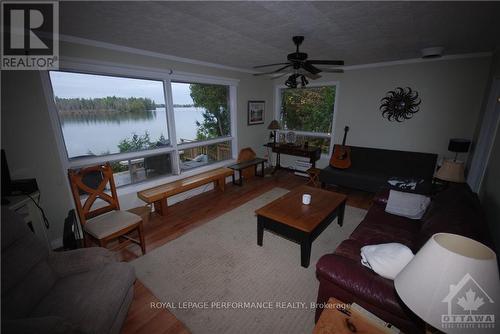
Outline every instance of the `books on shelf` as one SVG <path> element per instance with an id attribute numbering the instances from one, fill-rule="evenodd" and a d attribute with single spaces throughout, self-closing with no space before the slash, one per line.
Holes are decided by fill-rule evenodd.
<path id="1" fill-rule="evenodd" d="M 308 174 L 305 172 L 313 165 L 307 160 L 303 160 L 297 159 L 294 164 L 295 175 L 303 176 L 304 177 L 308 177 Z"/>
<path id="2" fill-rule="evenodd" d="M 303 172 L 295 171 L 294 174 L 298 176 L 306 177 L 310 177 L 309 176 L 307 173 Z"/>

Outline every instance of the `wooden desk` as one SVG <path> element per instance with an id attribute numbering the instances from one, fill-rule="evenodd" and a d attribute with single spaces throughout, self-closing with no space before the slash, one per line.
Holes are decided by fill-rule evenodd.
<path id="1" fill-rule="evenodd" d="M 277 154 L 276 161 L 276 165 L 273 171 L 274 174 L 278 169 L 283 168 L 280 164 L 280 155 L 283 154 L 289 155 L 309 158 L 310 162 L 312 166 L 311 167 L 315 168 L 316 161 L 320 159 L 321 155 L 321 150 L 319 147 L 311 146 L 306 147 L 290 145 L 290 144 L 267 143 L 263 146 L 273 149 L 271 151 Z"/>
<path id="2" fill-rule="evenodd" d="M 387 327 L 380 324 L 375 320 L 370 319 L 368 316 L 351 309 L 351 305 L 342 302 L 334 298 L 330 298 L 327 305 L 321 314 L 320 318 L 314 327 L 313 334 L 350 334 L 354 333 L 361 334 L 388 334 L 401 333 L 396 327 Z"/>

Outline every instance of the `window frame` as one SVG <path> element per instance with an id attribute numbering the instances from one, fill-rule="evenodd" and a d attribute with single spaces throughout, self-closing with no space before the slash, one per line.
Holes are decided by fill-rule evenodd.
<path id="1" fill-rule="evenodd" d="M 332 155 L 333 147 L 335 142 L 334 137 L 335 133 L 334 132 L 336 120 L 336 116 L 338 113 L 338 106 L 339 88 L 340 84 L 339 81 L 323 81 L 321 82 L 316 82 L 309 84 L 306 88 L 322 87 L 327 86 L 335 86 L 335 97 L 333 109 L 332 121 L 332 125 L 329 133 L 316 132 L 296 130 L 278 130 L 277 133 L 283 133 L 294 132 L 295 134 L 310 137 L 326 138 L 330 140 L 329 150 L 328 155 L 322 152 L 321 155 L 324 158 L 328 158 Z M 289 88 L 282 84 L 278 84 L 280 85 L 275 85 L 274 98 L 275 103 L 274 108 L 274 115 L 275 119 L 279 121 L 281 118 L 282 90 Z"/>
<path id="2" fill-rule="evenodd" d="M 171 154 L 172 168 L 172 174 L 158 177 L 124 185 L 118 189 L 129 188 L 136 188 L 137 184 L 151 186 L 163 183 L 169 179 L 173 180 L 224 166 L 234 162 L 236 158 L 237 147 L 237 89 L 239 80 L 230 78 L 210 76 L 169 70 L 113 63 L 102 61 L 92 61 L 76 58 L 65 58 L 61 63 L 58 71 L 139 79 L 159 81 L 163 82 L 167 120 L 167 128 L 170 142 L 169 146 L 146 150 L 87 157 L 69 158 L 56 105 L 54 99 L 54 94 L 49 71 L 40 71 L 40 76 L 56 142 L 62 164 L 63 173 L 66 174 L 69 168 L 79 168 L 108 161 L 112 162 L 146 157 L 161 154 Z M 171 82 L 178 81 L 209 84 L 225 85 L 229 87 L 229 93 L 230 127 L 231 135 L 203 141 L 198 141 L 181 146 L 177 144 Z M 227 141 L 231 141 L 231 159 L 224 161 L 195 168 L 182 172 L 180 167 L 179 150 Z"/>
<path id="3" fill-rule="evenodd" d="M 230 85 L 227 85 L 229 89 L 229 100 L 230 122 L 230 130 L 231 134 L 228 136 L 223 136 L 209 139 L 190 142 L 181 143 L 177 143 L 177 136 L 176 139 L 176 144 L 179 149 L 186 149 L 213 144 L 215 143 L 229 141 L 234 138 L 233 131 L 233 125 L 232 121 L 233 117 L 231 110 L 232 110 L 231 104 L 232 98 L 232 90 Z M 224 85 L 226 84 L 220 84 L 212 82 L 204 82 L 196 81 L 198 82 L 189 81 L 188 77 L 184 75 L 172 75 L 172 80 L 171 78 L 170 83 L 178 83 L 189 84 L 193 83 L 208 84 L 213 84 Z M 175 119 L 175 115 L 173 111 L 173 95 L 170 91 L 170 95 L 172 98 L 172 115 Z M 170 89 L 171 91 L 172 86 L 170 84 Z M 180 77 L 182 79 L 176 79 Z M 234 147 L 231 148 L 234 149 Z"/>

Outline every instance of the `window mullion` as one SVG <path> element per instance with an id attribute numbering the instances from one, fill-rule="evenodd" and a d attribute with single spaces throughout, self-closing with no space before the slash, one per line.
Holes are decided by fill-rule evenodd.
<path id="1" fill-rule="evenodd" d="M 236 116 L 237 112 L 237 87 L 233 85 L 229 87 L 229 99 L 230 99 L 229 103 L 230 125 L 231 123 L 230 130 L 230 135 L 232 138 L 231 142 L 232 154 L 232 158 L 236 160 L 238 150 L 237 135 L 237 120 Z"/>
<path id="2" fill-rule="evenodd" d="M 178 149 L 181 150 L 187 149 L 195 147 L 205 146 L 215 144 L 222 142 L 231 141 L 235 139 L 231 136 L 227 136 L 229 137 L 221 137 L 207 140 L 203 141 L 199 141 L 187 143 L 182 144 L 178 145 Z"/>
<path id="3" fill-rule="evenodd" d="M 180 166 L 178 150 L 177 141 L 177 136 L 176 131 L 174 110 L 173 106 L 172 87 L 170 78 L 166 78 L 163 82 L 164 82 L 164 90 L 165 98 L 166 106 L 165 104 L 166 109 L 168 128 L 170 140 L 171 145 L 174 150 L 174 154 L 172 157 L 172 163 L 174 171 L 174 174 L 180 174 Z"/>
<path id="4" fill-rule="evenodd" d="M 162 147 L 162 148 L 140 151 L 129 152 L 113 154 L 100 156 L 93 156 L 85 157 L 74 159 L 69 159 L 68 165 L 72 168 L 76 168 L 102 163 L 108 161 L 115 161 L 130 160 L 152 156 L 164 153 L 173 153 L 174 149 L 171 147 Z"/>

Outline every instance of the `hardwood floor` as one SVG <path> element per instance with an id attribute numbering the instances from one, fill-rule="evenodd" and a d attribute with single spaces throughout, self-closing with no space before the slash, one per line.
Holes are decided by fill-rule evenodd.
<path id="1" fill-rule="evenodd" d="M 151 251 L 224 213 L 229 211 L 262 194 L 277 186 L 289 190 L 306 183 L 307 179 L 297 176 L 290 172 L 280 171 L 271 177 L 255 177 L 245 181 L 242 187 L 227 184 L 225 192 L 220 192 L 215 190 L 204 193 L 168 207 L 168 214 L 163 217 L 153 213 L 144 222 L 144 228 L 147 252 Z M 188 329 L 168 310 L 152 308 L 151 303 L 159 300 L 138 280 L 135 285 L 135 296 L 123 327 L 122 333 L 189 333 Z M 347 205 L 367 209 L 371 206 L 373 194 L 359 191 L 335 188 L 330 190 L 343 193 L 348 195 Z M 120 255 L 124 261 L 130 261 L 140 256 L 141 250 L 136 244 L 121 251 Z M 141 208 L 136 208 L 136 212 L 141 212 Z"/>

